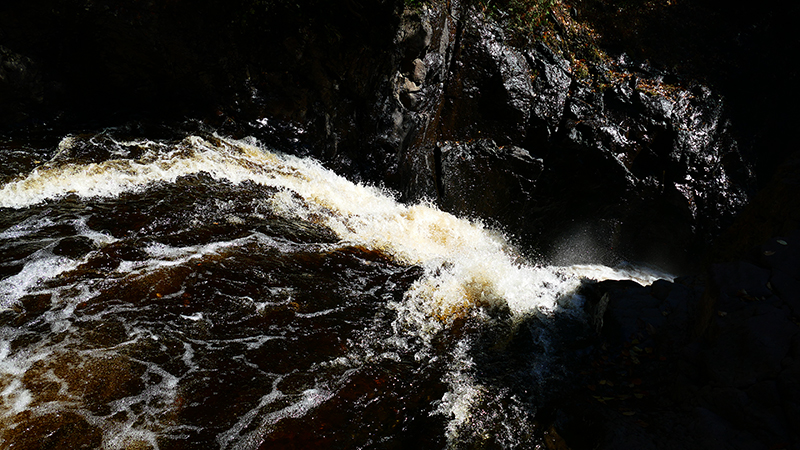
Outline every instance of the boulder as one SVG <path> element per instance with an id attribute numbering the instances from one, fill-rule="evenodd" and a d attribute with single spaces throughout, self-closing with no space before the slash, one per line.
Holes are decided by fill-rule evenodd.
<path id="1" fill-rule="evenodd" d="M 623 385 L 632 377 L 639 377 L 630 387 L 640 382 L 639 401 L 626 404 L 630 417 L 615 415 L 610 403 L 605 408 L 595 404 L 595 427 L 590 442 L 601 442 L 600 448 L 623 448 L 632 439 L 614 431 L 630 427 L 635 416 L 641 422 L 636 439 L 645 448 L 663 448 L 655 442 L 673 442 L 667 429 L 684 428 L 687 437 L 673 445 L 683 448 L 791 448 L 790 443 L 797 441 L 798 388 L 792 381 L 798 374 L 800 351 L 800 328 L 794 306 L 794 291 L 798 278 L 794 254 L 798 233 L 768 239 L 761 245 L 739 254 L 747 256 L 741 259 L 713 264 L 708 269 L 708 276 L 680 278 L 672 282 L 661 280 L 645 287 L 632 282 L 606 281 L 587 285 L 583 292 L 588 319 L 598 336 L 587 382 L 592 390 L 577 394 L 577 398 L 609 399 L 630 394 L 623 389 L 608 388 L 608 379 L 618 385 L 622 374 Z M 587 438 L 575 436 L 572 427 L 586 418 L 573 399 L 557 406 L 562 415 L 555 427 L 568 444 L 584 442 Z M 783 289 L 777 289 L 773 279 L 786 284 Z M 602 394 L 597 384 L 599 378 L 605 386 Z M 658 402 L 645 402 L 648 395 Z"/>
<path id="2" fill-rule="evenodd" d="M 439 203 L 447 210 L 462 215 L 479 217 L 501 227 L 506 226 L 520 227 L 519 218 L 525 215 L 524 208 L 528 207 L 531 194 L 536 179 L 543 170 L 542 160 L 535 158 L 525 149 L 514 146 L 500 147 L 491 140 L 479 140 L 468 143 L 462 143 L 447 141 L 438 145 L 435 150 L 439 167 L 438 188 Z"/>

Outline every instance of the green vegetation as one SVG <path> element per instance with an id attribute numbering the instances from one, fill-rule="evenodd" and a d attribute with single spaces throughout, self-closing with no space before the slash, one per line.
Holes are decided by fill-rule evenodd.
<path id="1" fill-rule="evenodd" d="M 532 32 L 541 25 L 542 21 L 555 5 L 558 0 L 478 0 L 479 7 L 488 15 L 506 23 L 511 27 L 521 31 Z"/>
<path id="2" fill-rule="evenodd" d="M 540 25 L 542 20 L 559 0 L 466 0 L 470 3 L 473 3 L 477 8 L 483 11 L 486 15 L 503 22 L 519 30 L 531 31 Z M 408 7 L 413 8 L 418 8 L 425 4 L 429 4 L 434 0 L 404 0 L 404 4 Z"/>

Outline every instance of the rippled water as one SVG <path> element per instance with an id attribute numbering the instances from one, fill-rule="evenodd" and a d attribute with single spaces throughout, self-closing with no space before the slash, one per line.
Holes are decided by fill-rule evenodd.
<path id="1" fill-rule="evenodd" d="M 498 233 L 425 204 L 403 205 L 382 189 L 352 183 L 310 160 L 275 154 L 252 140 L 238 141 L 210 134 L 167 140 L 123 139 L 111 132 L 63 138 L 57 147 L 3 147 L 8 161 L 0 188 L 0 442 L 11 448 L 189 449 L 358 448 L 534 447 L 542 442 L 535 424 L 536 407 L 565 369 L 559 362 L 564 331 L 554 318 L 578 328 L 585 324 L 579 296 L 573 295 L 583 279 L 629 278 L 651 283 L 655 274 L 597 266 L 549 267 L 524 260 Z"/>

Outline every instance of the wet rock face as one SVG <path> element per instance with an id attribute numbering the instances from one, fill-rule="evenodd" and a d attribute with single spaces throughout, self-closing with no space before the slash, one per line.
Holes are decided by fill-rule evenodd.
<path id="1" fill-rule="evenodd" d="M 409 201 L 427 198 L 456 213 L 477 216 L 501 226 L 529 246 L 553 258 L 576 231 L 591 238 L 606 262 L 624 258 L 680 266 L 687 264 L 687 249 L 700 248 L 745 202 L 751 173 L 737 150 L 720 97 L 703 86 L 669 84 L 670 74 L 623 59 L 580 67 L 557 48 L 519 37 L 486 17 L 469 2 L 428 2 L 412 8 L 399 1 L 330 3 L 318 0 L 241 2 L 223 8 L 219 2 L 173 2 L 154 4 L 117 0 L 104 6 L 42 0 L 32 3 L 17 2 L 0 12 L 0 26 L 5 30 L 0 57 L 0 99 L 13 92 L 18 105 L 5 115 L 24 117 L 33 102 L 75 113 L 72 105 L 141 110 L 213 112 L 220 132 L 237 136 L 254 135 L 281 149 L 313 156 L 352 178 L 389 185 Z M 48 46 L 57 36 L 73 37 L 76 45 Z M 524 155 L 519 165 L 511 155 Z"/>
<path id="2" fill-rule="evenodd" d="M 560 127 L 565 111 L 566 101 L 569 96 L 572 79 L 570 67 L 567 61 L 554 53 L 550 48 L 542 43 L 527 51 L 527 56 L 531 64 L 532 69 L 536 75 L 533 82 L 533 88 L 534 100 L 532 106 L 532 119 L 528 131 L 532 142 L 546 140 Z"/>
<path id="3" fill-rule="evenodd" d="M 441 205 L 449 211 L 463 215 L 475 215 L 492 221 L 495 225 L 520 227 L 519 219 L 527 212 L 523 209 L 529 206 L 526 200 L 531 196 L 534 186 L 534 180 L 542 173 L 542 160 L 535 158 L 525 149 L 513 146 L 498 147 L 492 140 L 480 140 L 462 144 L 448 141 L 435 149 L 436 160 L 439 174 L 438 193 Z"/>
<path id="4" fill-rule="evenodd" d="M 52 123 L 60 121 L 116 126 L 131 117 L 173 121 L 181 117 L 202 117 L 225 133 L 257 136 L 272 144 L 327 160 L 356 175 L 382 179 L 389 164 L 384 158 L 363 155 L 362 149 L 371 147 L 384 116 L 381 95 L 390 91 L 389 69 L 395 55 L 393 42 L 403 1 L 348 2 L 263 0 L 142 2 L 131 0 L 115 0 L 103 3 L 76 1 L 38 0 L 30 2 L 8 1 L 0 9 L 0 101 L 13 94 L 26 104 L 6 104 L 9 113 L 0 110 L 0 116 L 19 116 Z M 41 103 L 41 111 L 32 109 L 31 103 Z M 16 124 L 4 121 L 2 128 Z"/>
<path id="5" fill-rule="evenodd" d="M 550 151 L 545 163 L 548 169 L 539 185 L 553 214 L 581 223 L 590 217 L 601 218 L 607 223 L 588 223 L 587 227 L 603 230 L 612 237 L 602 244 L 619 249 L 625 257 L 662 264 L 686 265 L 688 251 L 703 248 L 702 241 L 719 233 L 721 229 L 746 202 L 746 192 L 752 178 L 729 131 L 729 125 L 723 114 L 721 100 L 701 85 L 688 89 L 676 89 L 662 85 L 656 76 L 632 72 L 623 66 L 606 70 L 621 70 L 622 79 L 604 88 L 586 80 L 576 80 L 566 101 L 564 117 L 555 136 L 548 140 Z M 535 219 L 547 223 L 547 217 Z"/>
<path id="6" fill-rule="evenodd" d="M 609 262 L 621 258 L 652 262 L 677 270 L 691 264 L 688 251 L 702 249 L 745 203 L 753 177 L 734 140 L 721 98 L 702 85 L 669 85 L 670 74 L 645 65 L 637 65 L 622 57 L 614 61 L 593 64 L 588 71 L 576 70 L 575 64 L 541 42 L 515 47 L 504 31 L 469 7 L 452 7 L 445 15 L 436 4 L 414 17 L 430 40 L 415 48 L 414 64 L 398 72 L 395 118 L 403 125 L 394 129 L 401 137 L 389 142 L 389 159 L 399 154 L 396 183 L 406 199 L 433 198 L 446 210 L 499 222 L 528 245 L 555 259 L 577 232 L 599 249 L 586 260 Z M 518 148 L 539 161 L 534 171 L 526 164 L 511 166 L 487 155 L 504 153 L 506 148 Z M 497 192 L 489 209 L 474 193 L 477 179 L 481 179 L 481 192 Z M 426 69 L 424 79 L 416 73 L 422 65 Z M 496 149 L 489 152 L 489 139 Z"/>
<path id="7" fill-rule="evenodd" d="M 454 61 L 447 76 L 441 115 L 443 137 L 450 139 L 472 139 L 489 136 L 501 145 L 518 143 L 523 140 L 533 101 L 531 70 L 525 57 L 519 50 L 504 44 L 504 31 L 496 25 L 482 21 L 476 13 L 469 13 L 464 18 L 458 41 L 454 43 L 453 54 Z"/>
<path id="8" fill-rule="evenodd" d="M 589 22 L 598 33 L 603 48 L 625 52 L 640 60 L 657 61 L 667 67 L 675 67 L 683 76 L 706 80 L 722 95 L 734 122 L 742 151 L 754 162 L 759 183 L 767 182 L 781 162 L 795 148 L 787 143 L 792 142 L 797 115 L 793 106 L 798 103 L 798 90 L 783 90 L 775 87 L 796 84 L 797 72 L 770 69 L 790 62 L 788 55 L 798 54 L 800 43 L 793 26 L 800 9 L 797 3 L 744 4 L 739 8 L 725 8 L 718 0 L 702 0 L 690 2 L 635 3 L 617 0 L 580 0 L 572 3 L 579 12 L 578 17 Z"/>

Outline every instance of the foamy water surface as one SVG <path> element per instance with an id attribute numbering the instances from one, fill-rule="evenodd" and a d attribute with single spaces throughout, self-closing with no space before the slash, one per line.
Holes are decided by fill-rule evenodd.
<path id="1" fill-rule="evenodd" d="M 52 160 L 0 187 L 0 207 L 23 218 L 0 229 L 0 241 L 20 256 L 2 262 L 14 273 L 0 279 L 0 303 L 9 318 L 0 328 L 0 425 L 7 440 L 19 439 L 18 430 L 60 411 L 75 414 L 74 422 L 100 433 L 103 448 L 178 448 L 176 441 L 212 442 L 220 448 L 259 448 L 292 437 L 291 425 L 306 420 L 324 428 L 327 407 L 371 410 L 373 402 L 402 402 L 400 394 L 383 401 L 350 385 L 413 390 L 411 384 L 392 377 L 414 373 L 429 381 L 432 399 L 414 399 L 429 405 L 427 415 L 445 423 L 439 435 L 453 446 L 493 429 L 504 446 L 514 444 L 514 427 L 531 420 L 526 401 L 476 377 L 474 336 L 452 333 L 465 321 L 478 324 L 502 321 L 511 328 L 531 318 L 568 313 L 581 320 L 581 297 L 574 294 L 584 279 L 633 279 L 645 285 L 668 275 L 631 267 L 547 266 L 523 259 L 500 233 L 424 204 L 403 205 L 387 190 L 353 183 L 310 160 L 272 153 L 253 140 L 237 141 L 216 136 L 190 136 L 179 142 L 117 141 L 101 160 L 76 159 L 71 153 L 78 138 L 65 138 Z M 226 417 L 216 428 L 197 424 L 213 422 L 213 413 L 191 403 L 222 401 L 200 386 L 231 382 L 233 374 L 214 381 L 214 364 L 224 364 L 247 380 L 235 399 L 242 407 L 224 406 Z M 65 234 L 81 239 L 87 250 L 60 256 L 57 246 Z M 520 422 L 494 430 L 501 418 L 477 420 L 476 411 L 488 408 Z M 386 433 L 385 440 L 403 433 L 377 420 L 368 433 Z M 107 391 L 95 385 L 115 378 L 104 374 L 119 365 L 124 372 Z M 365 437 L 361 445 L 378 445 L 381 437 Z M 28 251 L 20 243 L 27 239 L 36 250 Z M 139 217 L 138 210 L 153 211 L 154 216 Z M 307 354 L 307 360 L 295 360 L 290 354 Z"/>

